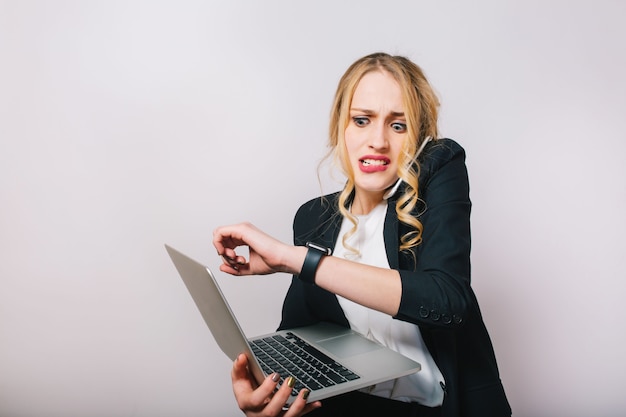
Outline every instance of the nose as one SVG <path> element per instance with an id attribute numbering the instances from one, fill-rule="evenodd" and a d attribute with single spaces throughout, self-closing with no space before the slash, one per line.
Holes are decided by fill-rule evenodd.
<path id="1" fill-rule="evenodd" d="M 369 140 L 369 147 L 374 150 L 381 151 L 387 149 L 389 144 L 387 134 L 387 132 L 383 123 L 376 123 L 370 131 Z"/>

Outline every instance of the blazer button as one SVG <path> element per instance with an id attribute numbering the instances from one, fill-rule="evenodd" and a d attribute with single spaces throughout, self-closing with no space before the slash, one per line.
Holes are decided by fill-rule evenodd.
<path id="1" fill-rule="evenodd" d="M 439 383 L 442 390 L 443 390 L 444 394 L 447 394 L 447 391 L 445 383 L 442 381 L 439 382 Z"/>
<path id="2" fill-rule="evenodd" d="M 433 321 L 438 321 L 440 318 L 440 314 L 434 310 L 431 310 L 430 312 L 430 316 Z"/>
<path id="3" fill-rule="evenodd" d="M 462 317 L 455 315 L 453 315 L 453 319 L 452 317 L 454 323 L 457 324 L 461 324 L 462 320 L 463 321 Z"/>
<path id="4" fill-rule="evenodd" d="M 420 317 L 425 318 L 427 318 L 429 316 L 429 312 L 424 306 L 420 307 L 419 312 Z"/>
<path id="5" fill-rule="evenodd" d="M 448 315 L 443 313 L 442 318 L 443 323 L 448 324 L 450 324 L 452 321 L 451 317 Z"/>

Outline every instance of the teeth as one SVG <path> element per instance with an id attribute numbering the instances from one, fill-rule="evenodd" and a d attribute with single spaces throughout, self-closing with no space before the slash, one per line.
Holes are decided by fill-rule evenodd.
<path id="1" fill-rule="evenodd" d="M 362 162 L 364 166 L 374 165 L 379 166 L 383 165 L 387 165 L 387 162 L 383 160 L 367 159 L 363 159 Z"/>

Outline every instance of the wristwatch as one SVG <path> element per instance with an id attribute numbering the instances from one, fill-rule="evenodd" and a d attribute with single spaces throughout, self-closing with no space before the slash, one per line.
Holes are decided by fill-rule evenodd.
<path id="1" fill-rule="evenodd" d="M 315 284 L 315 275 L 319 264 L 323 256 L 328 256 L 332 254 L 332 250 L 331 249 L 312 242 L 307 242 L 305 245 L 308 249 L 301 271 L 299 275 L 299 279 L 310 284 Z"/>

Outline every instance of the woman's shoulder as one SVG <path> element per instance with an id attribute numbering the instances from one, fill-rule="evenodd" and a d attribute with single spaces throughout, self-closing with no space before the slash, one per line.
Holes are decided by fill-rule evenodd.
<path id="1" fill-rule="evenodd" d="M 422 163 L 445 161 L 460 155 L 465 156 L 465 150 L 459 143 L 452 139 L 448 138 L 441 138 L 432 140 L 427 144 L 419 158 Z"/>
<path id="2" fill-rule="evenodd" d="M 427 144 L 419 158 L 420 168 L 422 174 L 426 174 L 435 172 L 451 161 L 455 160 L 459 160 L 464 163 L 465 159 L 465 150 L 459 143 L 452 139 L 448 138 L 439 138 L 441 139 L 432 140 Z"/>

